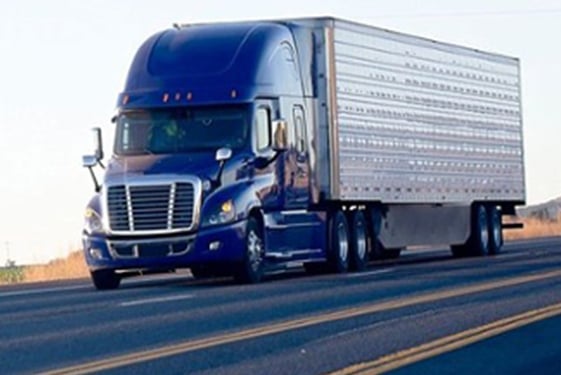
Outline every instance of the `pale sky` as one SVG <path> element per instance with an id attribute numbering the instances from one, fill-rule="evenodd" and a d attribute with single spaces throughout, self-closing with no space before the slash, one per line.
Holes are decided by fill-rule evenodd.
<path id="1" fill-rule="evenodd" d="M 440 0 L 351 0 L 283 1 L 168 0 L 150 1 L 134 0 L 44 1 L 19 0 L 1 2 L 0 12 L 0 266 L 5 263 L 7 255 L 19 264 L 42 262 L 65 255 L 70 251 L 79 248 L 84 207 L 94 190 L 87 171 L 81 167 L 81 156 L 91 151 L 90 127 L 102 126 L 107 147 L 112 143 L 112 125 L 108 122 L 114 114 L 117 95 L 122 89 L 129 65 L 136 50 L 143 41 L 157 31 L 171 27 L 174 22 L 193 23 L 233 20 L 288 18 L 308 16 L 332 16 L 521 58 L 522 68 L 522 90 L 524 122 L 527 200 L 531 205 L 561 196 L 561 47 L 561 0 L 478 0 L 462 1 Z"/>

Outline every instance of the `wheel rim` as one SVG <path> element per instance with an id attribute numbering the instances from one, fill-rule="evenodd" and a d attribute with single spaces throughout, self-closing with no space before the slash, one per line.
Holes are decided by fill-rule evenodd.
<path id="1" fill-rule="evenodd" d="M 341 260 L 341 261 L 346 262 L 348 255 L 348 241 L 347 232 L 345 226 L 343 222 L 339 222 L 337 228 L 338 245 L 339 251 L 339 256 Z"/>
<path id="2" fill-rule="evenodd" d="M 261 239 L 254 229 L 249 232 L 248 237 L 247 249 L 248 253 L 248 261 L 249 265 L 254 272 L 259 270 L 262 262 L 262 243 Z"/>
<path id="3" fill-rule="evenodd" d="M 355 224 L 356 238 L 356 252 L 359 259 L 364 259 L 366 255 L 366 235 L 364 223 L 362 220 L 358 220 Z"/>

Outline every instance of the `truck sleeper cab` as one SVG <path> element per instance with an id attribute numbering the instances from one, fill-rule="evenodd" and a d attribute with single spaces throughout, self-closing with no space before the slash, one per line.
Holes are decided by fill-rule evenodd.
<path id="1" fill-rule="evenodd" d="M 432 41 L 329 18 L 229 23 L 181 26 L 155 34 L 139 48 L 130 68 L 123 92 L 118 96 L 113 154 L 99 184 L 92 169 L 103 161 L 101 131 L 95 128 L 96 154 L 84 157 L 84 166 L 89 167 L 97 191 L 86 208 L 83 247 L 95 288 L 116 289 L 125 275 L 189 268 L 195 277 L 230 275 L 242 282 L 259 282 L 266 271 L 302 263 L 309 272 L 363 270 L 372 258 L 396 257 L 404 246 L 423 244 L 450 244 L 455 256 L 498 254 L 502 245 L 502 216 L 524 200 L 518 60 Z M 420 83 L 419 68 L 433 72 Z"/>

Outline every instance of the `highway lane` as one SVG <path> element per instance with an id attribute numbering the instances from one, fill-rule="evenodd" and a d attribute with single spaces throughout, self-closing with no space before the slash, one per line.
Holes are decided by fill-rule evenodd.
<path id="1" fill-rule="evenodd" d="M 561 238 L 509 244 L 503 255 L 487 258 L 453 259 L 448 251 L 428 250 L 405 253 L 401 260 L 373 264 L 366 273 L 307 277 L 300 271 L 274 276 L 261 285 L 240 286 L 223 279 L 197 283 L 184 275 L 126 280 L 120 290 L 108 292 L 95 292 L 87 281 L 0 288 L 0 362 L 5 373 L 32 373 L 65 368 L 121 356 L 129 356 L 108 361 L 111 373 L 240 373 L 326 373 L 369 361 L 518 314 L 561 303 Z M 452 353 L 445 354 L 420 362 L 431 366 Z"/>

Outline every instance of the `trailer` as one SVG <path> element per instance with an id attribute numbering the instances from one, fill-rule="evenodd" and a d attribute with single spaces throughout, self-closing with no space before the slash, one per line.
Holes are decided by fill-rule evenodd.
<path id="1" fill-rule="evenodd" d="M 403 247 L 419 245 L 449 245 L 455 256 L 479 256 L 499 253 L 503 243 L 503 217 L 525 202 L 520 68 L 519 59 L 332 18 L 309 18 L 175 26 L 148 39 L 138 50 L 117 103 L 115 145 L 101 184 L 94 178 L 96 193 L 85 210 L 84 249 L 94 284 L 99 289 L 117 288 L 124 275 L 189 267 L 194 276 L 231 275 L 244 282 L 258 282 L 266 272 L 300 262 L 310 272 L 363 270 L 371 259 L 398 256 Z M 97 127 L 95 155 L 84 156 L 84 165 L 92 171 L 102 160 L 101 131 Z"/>

